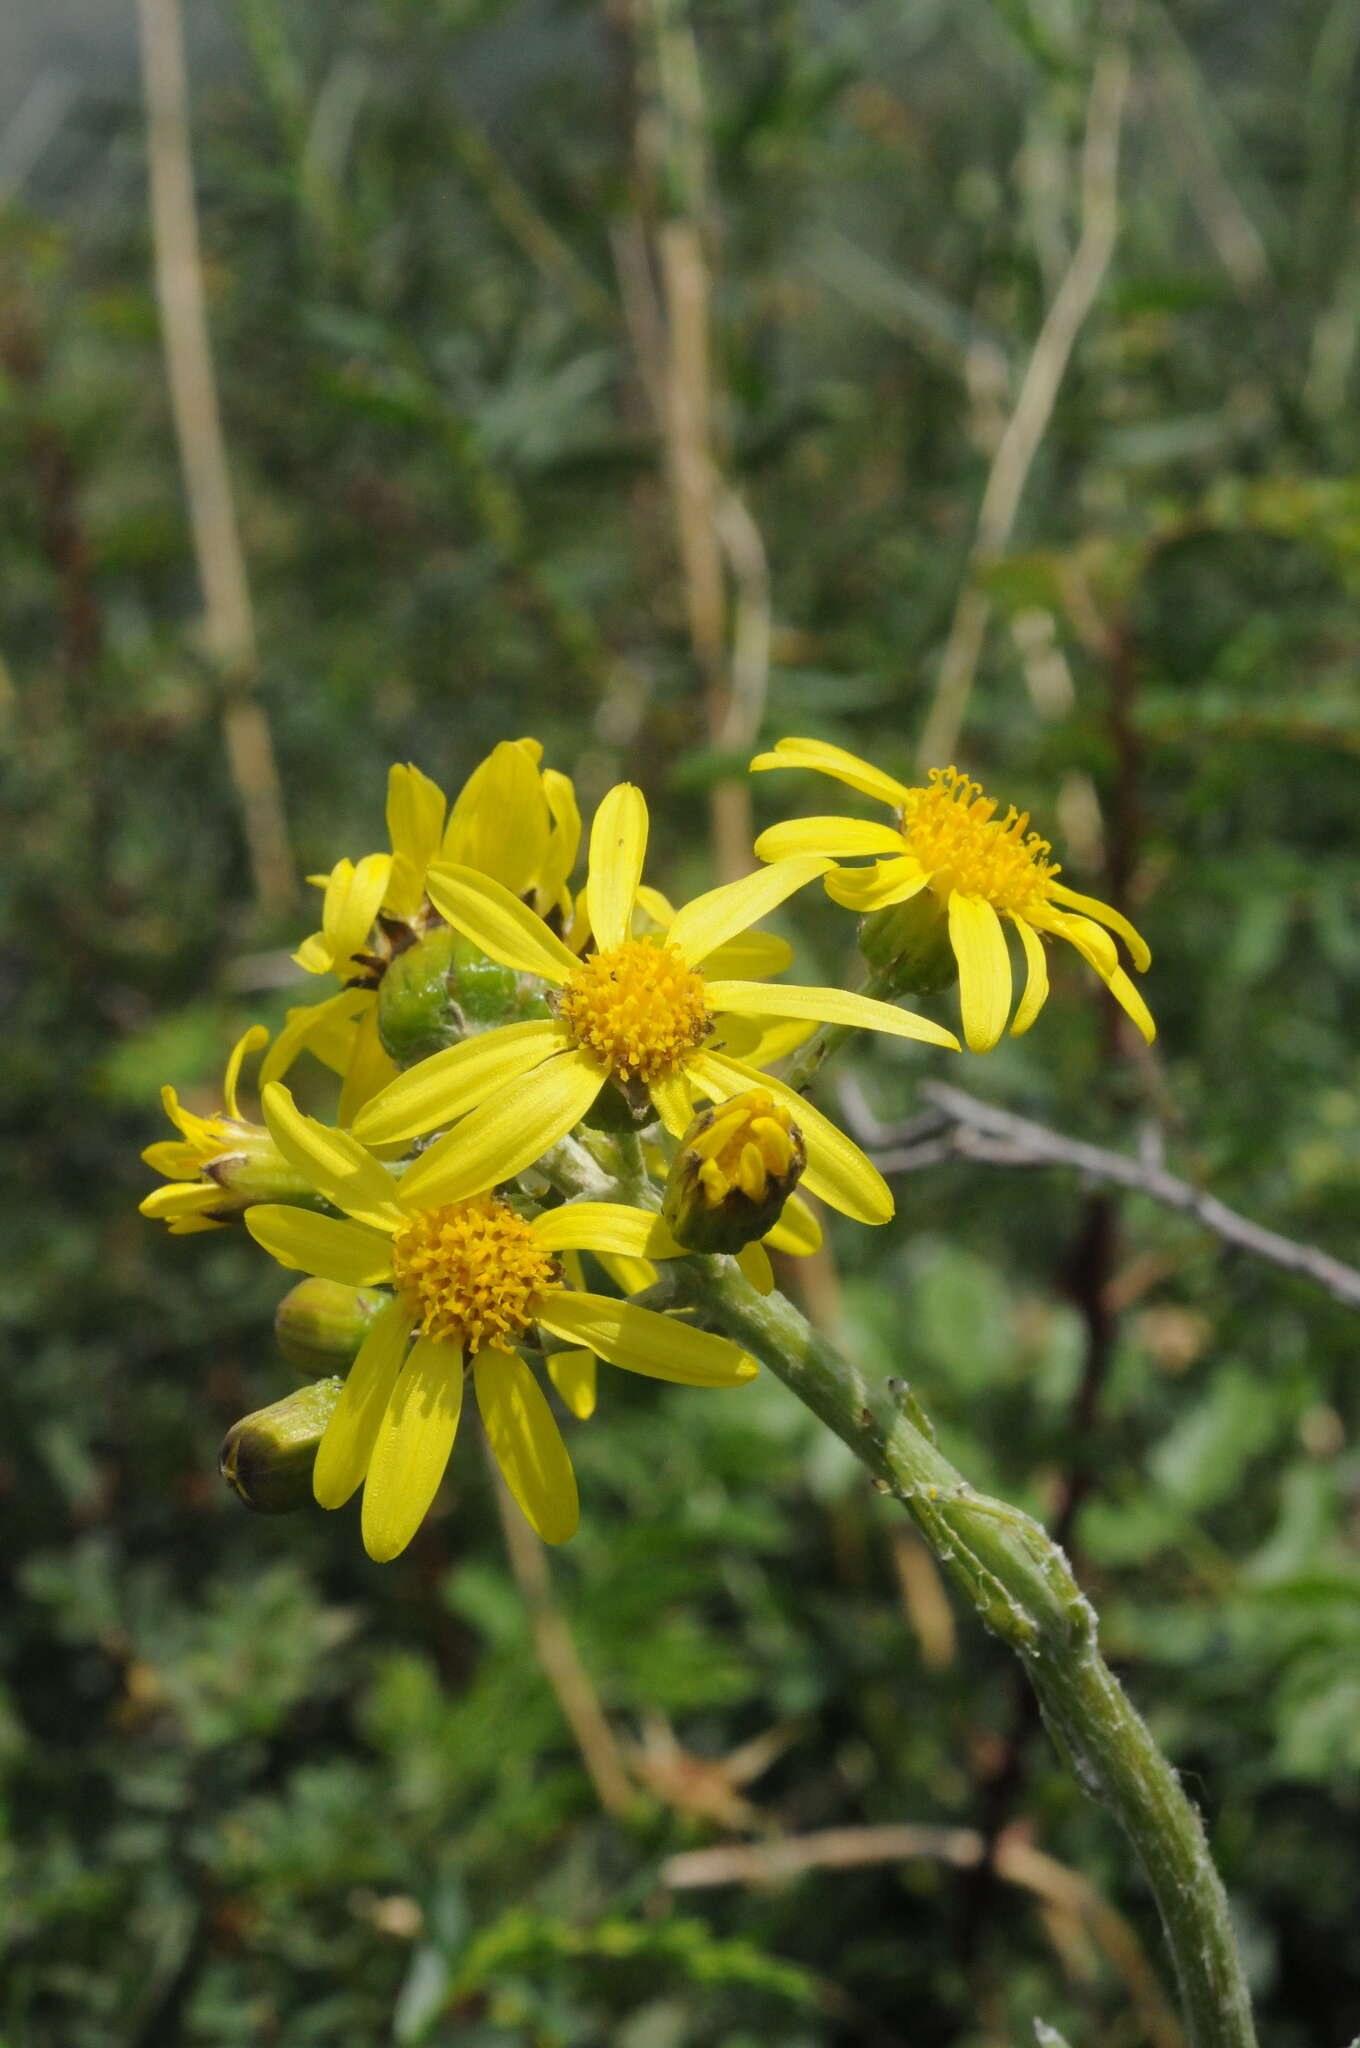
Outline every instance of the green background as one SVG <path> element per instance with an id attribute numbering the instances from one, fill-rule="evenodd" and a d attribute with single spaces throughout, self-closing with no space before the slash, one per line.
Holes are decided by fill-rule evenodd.
<path id="1" fill-rule="evenodd" d="M 217 1481 L 216 1448 L 229 1423 L 292 1385 L 269 1334 L 281 1278 L 236 1232 L 176 1240 L 136 1216 L 163 1080 L 210 1109 L 233 1035 L 305 998 L 285 964 L 312 911 L 262 912 L 251 882 L 186 521 L 154 294 L 132 14 L 115 52 L 68 28 L 59 113 L 32 114 L 47 59 L 31 21 L 0 159 L 0 706 L 5 772 L 0 1086 L 7 1202 L 0 1427 L 0 2037 L 8 2048 L 380 2042 L 659 2048 L 1027 2042 L 1037 2015 L 1079 2045 L 1148 2038 L 1106 1950 L 1011 1882 L 984 1885 L 928 1856 L 757 1889 L 671 1890 L 665 1858 L 703 1843 L 883 1823 L 1010 1825 L 1114 1903 L 1164 1972 L 1153 1914 L 1126 1847 L 1027 1719 L 1008 1655 L 967 1617 L 924 1638 L 901 1594 L 900 1516 L 769 1376 L 736 1397 L 606 1379 L 598 1418 L 571 1430 L 585 1516 L 552 1581 L 598 1695 L 645 1781 L 628 1816 L 604 1815 L 540 1668 L 471 1431 L 436 1515 L 398 1564 L 369 1565 L 352 1515 L 251 1518 Z M 702 5 L 656 9 L 465 0 L 220 0 L 190 10 L 204 274 L 271 728 L 299 875 L 379 846 L 387 763 L 411 758 L 452 789 L 497 739 L 532 731 L 591 803 L 619 775 L 641 782 L 654 812 L 654 878 L 680 896 L 709 883 L 708 796 L 741 762 L 712 737 L 688 632 L 666 466 L 617 282 L 620 259 L 697 217 L 713 278 L 715 448 L 767 551 L 773 636 L 762 739 L 814 732 L 910 776 L 998 434 L 1079 236 L 1081 147 L 1093 69 L 1119 17 L 1075 0 Z M 1156 1060 L 1136 1059 L 1072 954 L 1033 1033 L 980 1061 L 889 1044 L 852 1062 L 879 1116 L 908 1117 L 928 1073 L 1099 1144 L 1149 1149 L 1264 1224 L 1350 1257 L 1360 1216 L 1357 338 L 1360 18 L 1350 1 L 1183 5 L 1132 7 L 1116 249 L 1034 461 L 1009 546 L 978 573 L 995 606 L 958 758 L 1053 837 L 1073 883 L 1122 902 L 1151 940 Z M 1144 1199 L 1106 1201 L 1071 1175 L 949 1162 L 902 1176 L 892 1226 L 834 1229 L 845 1340 L 872 1373 L 907 1375 L 969 1477 L 1050 1517 L 1076 1483 L 1073 1549 L 1112 1658 L 1206 1815 L 1272 2045 L 1342 2044 L 1360 2024 L 1360 1506 L 1353 1313 Z M 695 1771 L 666 1771 L 667 1731 L 710 1763 L 774 1728 L 783 1744 L 723 1820 L 694 1810 Z M 784 919 L 807 981 L 852 973 L 849 922 L 811 895 Z M 770 776 L 753 787 L 756 822 L 828 804 L 829 785 Z"/>

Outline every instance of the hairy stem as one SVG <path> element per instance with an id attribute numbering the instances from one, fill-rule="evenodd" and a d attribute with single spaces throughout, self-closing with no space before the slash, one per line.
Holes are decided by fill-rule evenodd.
<path id="1" fill-rule="evenodd" d="M 933 1553 L 984 1622 L 1020 1656 L 1059 1750 L 1089 1794 L 1108 1805 L 1135 1848 L 1156 1900 L 1176 1971 L 1190 2048 L 1255 2048 L 1250 2003 L 1223 1887 L 1211 1859 L 1201 1821 L 1146 1726 L 1099 1653 L 1096 1618 L 1062 1551 L 1032 1517 L 973 1491 L 935 1445 L 909 1390 L 900 1386 L 886 1419 L 874 1411 L 882 1396 L 781 1295 L 756 1295 L 729 1259 L 693 1259 L 665 1267 L 663 1285 L 759 1358 L 852 1449 L 880 1486 L 902 1502 Z"/>

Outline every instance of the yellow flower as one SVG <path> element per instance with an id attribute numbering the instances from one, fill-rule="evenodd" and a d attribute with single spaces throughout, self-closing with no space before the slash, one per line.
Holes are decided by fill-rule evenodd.
<path id="1" fill-rule="evenodd" d="M 267 1043 L 269 1035 L 264 1026 L 253 1026 L 240 1038 L 229 1057 L 223 1083 L 224 1112 L 205 1118 L 183 1108 L 173 1087 L 166 1085 L 161 1092 L 165 1113 L 180 1134 L 179 1140 L 158 1141 L 143 1150 L 142 1159 L 166 1179 L 139 1204 L 140 1214 L 167 1222 L 171 1234 L 192 1234 L 223 1227 L 252 1203 L 310 1199 L 310 1188 L 282 1158 L 266 1128 L 241 1116 L 238 1103 L 239 1080 L 244 1059 Z"/>
<path id="2" fill-rule="evenodd" d="M 892 824 L 836 816 L 798 819 L 774 826 L 760 836 L 754 849 L 761 859 L 779 863 L 797 854 L 882 856 L 869 868 L 840 869 L 826 876 L 826 891 L 838 902 L 864 914 L 897 905 L 929 889 L 947 918 L 949 942 L 958 965 L 964 1035 L 971 1051 L 984 1052 L 997 1044 L 1010 1016 L 1014 987 L 1002 919 L 1016 927 L 1027 960 L 1027 984 L 1010 1028 L 1016 1036 L 1031 1026 L 1049 993 L 1043 935 L 1065 939 L 1094 969 L 1149 1043 L 1156 1034 L 1152 1016 L 1119 961 L 1110 930 L 1123 937 L 1136 970 L 1146 970 L 1151 956 L 1143 939 L 1122 913 L 1059 882 L 1048 844 L 1028 829 L 1029 817 L 1012 809 L 998 819 L 996 801 L 954 767 L 931 771 L 927 787 L 908 787 L 840 748 L 812 739 L 789 738 L 752 760 L 751 769 L 812 768 L 894 808 Z"/>
<path id="3" fill-rule="evenodd" d="M 397 1071 L 378 1038 L 376 993 L 389 961 L 441 920 L 428 901 L 425 884 L 430 863 L 441 858 L 475 869 L 564 923 L 571 917 L 570 875 L 579 848 L 580 821 L 571 780 L 555 770 L 540 770 L 541 744 L 529 738 L 501 743 L 471 774 L 445 819 L 446 797 L 438 785 L 414 766 L 395 764 L 389 773 L 386 817 L 391 851 L 338 862 L 328 875 L 309 878 L 324 890 L 322 928 L 305 939 L 293 957 L 308 973 L 338 975 L 344 988 L 327 1001 L 290 1010 L 286 1026 L 265 1063 L 263 1082 L 281 1079 L 304 1046 L 344 1076 L 340 1118 L 348 1124 L 357 1108 Z"/>
<path id="4" fill-rule="evenodd" d="M 363 1484 L 362 1533 L 369 1555 L 384 1561 L 403 1551 L 431 1505 L 453 1447 L 469 1364 L 482 1421 L 508 1488 L 545 1542 L 562 1543 L 578 1526 L 577 1490 L 568 1454 L 542 1389 L 518 1346 L 540 1331 L 584 1353 L 646 1376 L 692 1386 L 735 1387 L 754 1377 L 757 1365 L 730 1342 L 654 1312 L 567 1285 L 562 1262 L 577 1251 L 663 1259 L 680 1253 L 659 1217 L 623 1205 L 577 1202 L 529 1219 L 489 1192 L 451 1201 L 429 1196 L 417 1182 L 418 1166 L 397 1178 L 352 1137 L 300 1114 L 286 1088 L 274 1083 L 264 1093 L 268 1127 L 281 1153 L 344 1217 L 334 1218 L 283 1205 L 255 1206 L 246 1217 L 251 1234 L 285 1266 L 355 1286 L 390 1285 L 394 1298 L 377 1316 L 352 1367 L 317 1454 L 313 1490 L 322 1507 L 338 1508 Z"/>
<path id="5" fill-rule="evenodd" d="M 835 1022 L 953 1047 L 953 1035 L 911 1012 L 844 991 L 708 977 L 723 948 L 832 863 L 815 854 L 784 861 L 695 898 L 654 935 L 631 935 L 647 840 L 648 814 L 640 790 L 620 784 L 606 795 L 593 821 L 586 895 L 596 952 L 581 960 L 510 891 L 466 866 L 432 865 L 426 885 L 437 910 L 490 958 L 551 984 L 555 1015 L 495 1029 L 420 1062 L 376 1094 L 355 1119 L 355 1131 L 366 1143 L 386 1147 L 462 1119 L 418 1159 L 407 1175 L 426 1202 L 461 1201 L 520 1173 L 574 1127 L 612 1080 L 643 1116 L 652 1109 L 671 1133 L 682 1137 L 692 1118 L 695 1095 L 719 1101 L 758 1085 L 793 1110 L 807 1140 L 806 1188 L 859 1221 L 885 1222 L 892 1213 L 891 1192 L 862 1152 L 802 1097 L 725 1051 L 714 1035 L 725 1019 L 774 1016 Z"/>

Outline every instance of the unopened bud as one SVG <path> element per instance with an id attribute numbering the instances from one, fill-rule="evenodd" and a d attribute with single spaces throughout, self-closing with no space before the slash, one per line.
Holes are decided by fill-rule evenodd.
<path id="1" fill-rule="evenodd" d="M 400 1066 L 407 1067 L 482 1030 L 547 1014 L 541 983 L 489 959 L 460 934 L 443 925 L 394 956 L 384 970 L 379 988 L 378 1028 L 385 1049 Z"/>
<path id="2" fill-rule="evenodd" d="M 343 1381 L 338 1377 L 319 1380 L 238 1421 L 228 1433 L 218 1458 L 221 1475 L 246 1506 L 259 1513 L 282 1514 L 301 1508 L 311 1497 L 313 1467 L 323 1434 L 340 1397 Z"/>
<path id="3" fill-rule="evenodd" d="M 392 1297 L 378 1288 L 360 1288 L 314 1276 L 298 1283 L 284 1296 L 275 1313 L 275 1335 L 281 1354 L 299 1373 L 310 1378 L 343 1372 L 358 1354 L 375 1315 Z"/>
<path id="4" fill-rule="evenodd" d="M 691 1251 L 733 1253 L 763 1236 L 774 1224 L 804 1170 L 806 1155 L 803 1136 L 790 1113 L 765 1090 L 755 1089 L 703 1111 L 690 1126 L 671 1165 L 663 1203 L 663 1216 L 676 1240 Z"/>
<path id="5" fill-rule="evenodd" d="M 871 913 L 861 923 L 858 939 L 861 953 L 880 978 L 874 982 L 877 994 L 931 994 L 950 987 L 957 978 L 957 963 L 950 943 L 947 910 L 933 890 L 927 886 L 906 901 Z"/>

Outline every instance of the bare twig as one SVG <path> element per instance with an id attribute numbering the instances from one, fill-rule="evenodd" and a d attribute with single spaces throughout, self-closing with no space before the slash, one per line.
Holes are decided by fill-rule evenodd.
<path id="1" fill-rule="evenodd" d="M 1123 113 L 1129 77 L 1129 58 L 1122 43 L 1102 51 L 1093 73 L 1082 154 L 1082 228 L 1075 252 L 1048 310 L 1028 362 L 1016 402 L 996 451 L 982 499 L 968 570 L 956 606 L 920 748 L 921 765 L 926 768 L 947 762 L 956 749 L 991 610 L 991 599 L 978 584 L 977 575 L 1009 542 L 1029 474 L 1046 430 L 1080 330 L 1094 304 L 1113 254 L 1118 226 L 1118 159 Z"/>
<path id="2" fill-rule="evenodd" d="M 271 913 L 288 908 L 295 898 L 294 870 L 270 729 L 255 693 L 257 658 L 253 618 L 225 446 L 206 314 L 190 151 L 187 77 L 179 0 L 138 0 L 148 122 L 150 191 L 156 281 L 171 402 L 204 605 L 204 642 L 223 683 L 223 729 L 229 762 L 238 795 L 257 894 L 262 907 Z"/>
<path id="3" fill-rule="evenodd" d="M 553 1601 L 546 1549 L 516 1506 L 488 1449 L 487 1458 L 511 1567 L 524 1599 L 539 1663 L 573 1736 L 600 1803 L 609 1813 L 623 1813 L 632 1805 L 635 1792 L 620 1749 L 565 1619 Z"/>
<path id="4" fill-rule="evenodd" d="M 889 1174 L 921 1170 L 955 1157 L 1004 1168 L 1060 1167 L 1149 1198 L 1188 1215 L 1235 1248 L 1314 1282 L 1348 1308 L 1360 1309 L 1360 1272 L 1315 1246 L 1287 1238 L 1244 1217 L 1214 1196 L 1154 1164 L 1071 1138 L 941 1083 L 925 1082 L 920 1091 L 934 1109 L 894 1129 L 876 1123 L 853 1080 L 842 1081 L 842 1107 L 854 1136 L 871 1151 L 879 1170 Z"/>
<path id="5" fill-rule="evenodd" d="M 872 1827 L 843 1827 L 770 1842 L 723 1845 L 674 1855 L 661 1866 L 662 1883 L 675 1890 L 739 1884 L 760 1885 L 785 1882 L 813 1869 L 850 1869 L 888 1862 L 927 1859 L 965 1870 L 978 1865 L 988 1847 L 979 1829 L 902 1824 Z M 1083 1925 L 1100 1945 L 1137 2009 L 1148 2038 L 1159 2048 L 1181 2048 L 1182 2031 L 1130 1925 L 1086 1880 L 1012 1831 L 997 1844 L 996 1867 L 1002 1877 Z"/>

